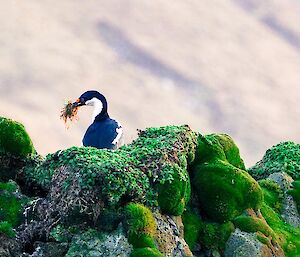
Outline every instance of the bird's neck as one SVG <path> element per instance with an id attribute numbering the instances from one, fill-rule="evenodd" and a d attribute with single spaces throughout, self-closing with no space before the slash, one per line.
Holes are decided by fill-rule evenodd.
<path id="1" fill-rule="evenodd" d="M 103 106 L 101 102 L 102 101 L 95 101 L 94 105 L 94 109 L 92 117 L 92 122 L 97 121 L 98 121 L 105 119 L 110 117 L 109 116 L 107 112 L 107 109 L 105 108 L 103 108 Z"/>

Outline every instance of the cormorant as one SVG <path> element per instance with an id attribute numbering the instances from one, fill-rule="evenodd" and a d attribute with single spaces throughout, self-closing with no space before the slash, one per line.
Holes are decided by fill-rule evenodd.
<path id="1" fill-rule="evenodd" d="M 98 148 L 115 149 L 119 147 L 121 143 L 123 132 L 122 127 L 119 122 L 115 120 L 110 118 L 107 111 L 108 108 L 106 98 L 101 94 L 97 91 L 91 90 L 84 93 L 73 103 L 73 107 L 77 107 L 85 105 L 92 106 L 94 107 L 93 117 L 92 124 L 88 128 L 82 140 L 83 146 L 90 146 Z"/>

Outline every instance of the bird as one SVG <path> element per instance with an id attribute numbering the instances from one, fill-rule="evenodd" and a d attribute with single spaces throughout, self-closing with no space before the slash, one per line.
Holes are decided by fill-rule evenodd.
<path id="1" fill-rule="evenodd" d="M 102 94 L 95 90 L 90 90 L 83 93 L 72 105 L 73 109 L 82 106 L 93 106 L 94 108 L 92 119 L 92 123 L 87 129 L 82 140 L 83 146 L 88 147 L 88 146 L 93 147 L 100 149 L 112 149 L 114 150 L 121 146 L 123 137 L 123 129 L 120 123 L 116 119 L 111 119 L 108 113 L 108 106 L 106 98 Z"/>

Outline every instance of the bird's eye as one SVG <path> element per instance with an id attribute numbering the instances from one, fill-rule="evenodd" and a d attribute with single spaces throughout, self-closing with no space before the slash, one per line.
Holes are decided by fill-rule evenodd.
<path id="1" fill-rule="evenodd" d="M 78 100 L 77 98 L 75 102 L 79 103 L 80 101 L 79 97 Z"/>

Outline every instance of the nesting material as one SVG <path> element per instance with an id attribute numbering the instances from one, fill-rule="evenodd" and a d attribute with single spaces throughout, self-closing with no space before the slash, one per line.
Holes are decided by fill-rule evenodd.
<path id="1" fill-rule="evenodd" d="M 77 120 L 78 107 L 74 107 L 74 106 L 71 100 L 67 101 L 65 105 L 61 111 L 61 113 L 60 117 L 64 122 L 67 128 L 69 127 L 70 122 L 74 121 L 72 120 Z"/>

